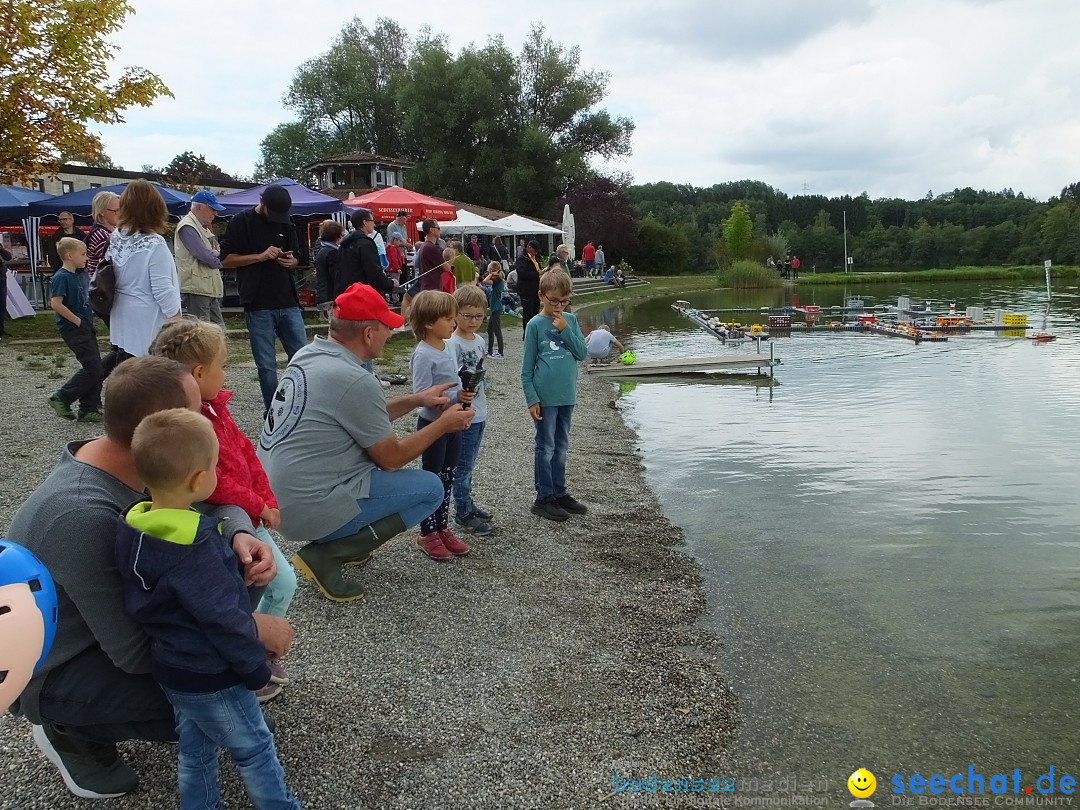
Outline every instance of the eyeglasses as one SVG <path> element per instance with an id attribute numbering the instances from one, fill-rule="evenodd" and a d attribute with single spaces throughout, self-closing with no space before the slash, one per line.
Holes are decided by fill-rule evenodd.
<path id="1" fill-rule="evenodd" d="M 471 313 L 459 313 L 459 317 L 464 320 L 475 321 L 482 321 L 485 316 L 484 313 L 475 314 Z"/>
<path id="2" fill-rule="evenodd" d="M 545 299 L 553 306 L 569 306 L 572 301 L 572 296 L 565 299 L 556 299 L 545 295 Z"/>

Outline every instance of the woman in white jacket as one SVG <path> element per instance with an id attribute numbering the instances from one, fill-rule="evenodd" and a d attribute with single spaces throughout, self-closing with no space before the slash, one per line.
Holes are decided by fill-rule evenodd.
<path id="1" fill-rule="evenodd" d="M 162 234 L 167 224 L 167 209 L 162 196 L 150 182 L 141 179 L 130 182 L 120 197 L 119 226 L 111 235 L 108 255 L 114 266 L 116 281 L 113 302 L 109 318 L 111 353 L 104 360 L 106 375 L 118 364 L 130 357 L 146 355 L 153 340 L 164 323 L 181 317 L 181 302 L 177 272 L 173 256 Z"/>

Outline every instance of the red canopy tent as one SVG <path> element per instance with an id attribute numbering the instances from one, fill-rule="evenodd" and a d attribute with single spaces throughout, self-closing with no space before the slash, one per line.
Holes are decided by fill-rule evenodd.
<path id="1" fill-rule="evenodd" d="M 429 218 L 441 221 L 451 221 L 457 218 L 457 207 L 451 203 L 396 186 L 393 186 L 343 201 L 345 206 L 369 208 L 377 221 L 392 222 L 400 210 L 405 210 L 409 214 L 406 226 L 410 239 L 417 242 L 418 238 L 416 223 Z"/>

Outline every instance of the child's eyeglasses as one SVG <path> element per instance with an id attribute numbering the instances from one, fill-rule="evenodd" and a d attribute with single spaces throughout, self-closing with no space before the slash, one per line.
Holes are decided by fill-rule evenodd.
<path id="1" fill-rule="evenodd" d="M 482 321 L 485 316 L 484 313 L 475 314 L 465 313 L 459 313 L 459 317 L 464 320 L 475 321 Z"/>
<path id="2" fill-rule="evenodd" d="M 572 296 L 565 299 L 558 299 L 550 297 L 545 295 L 545 299 L 553 306 L 566 306 L 570 305 L 572 301 Z"/>

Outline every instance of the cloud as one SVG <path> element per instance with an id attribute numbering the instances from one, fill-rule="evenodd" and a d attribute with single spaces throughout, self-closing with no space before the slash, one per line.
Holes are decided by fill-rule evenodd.
<path id="1" fill-rule="evenodd" d="M 1024 0 L 822 0 L 774 0 L 737 4 L 674 0 L 663 6 L 638 2 L 549 0 L 543 11 L 548 35 L 568 47 L 580 47 L 582 68 L 609 72 L 607 110 L 634 119 L 633 155 L 615 166 L 632 172 L 638 182 L 665 180 L 702 186 L 743 178 L 762 180 L 792 195 L 808 183 L 814 193 L 917 197 L 959 186 L 1014 189 L 1043 199 L 1077 178 L 1074 157 L 1080 125 L 1080 55 L 1071 40 L 1080 23 L 1080 5 L 1071 0 L 1043 0 L 1034 6 Z M 108 154 L 128 168 L 165 163 L 189 148 L 229 171 L 250 172 L 259 156 L 259 142 L 275 125 L 293 118 L 280 101 L 298 65 L 326 50 L 355 10 L 332 0 L 307 0 L 303 17 L 319 21 L 317 28 L 296 25 L 295 4 L 281 0 L 188 0 L 181 14 L 174 5 L 135 0 L 137 13 L 114 39 L 121 48 L 118 64 L 137 64 L 159 73 L 177 96 L 128 113 L 127 124 L 102 128 Z M 465 0 L 451 9 L 382 7 L 363 18 L 370 28 L 379 14 L 392 16 L 414 34 L 424 25 L 446 34 L 452 49 L 486 42 L 495 20 L 511 51 L 518 51 L 533 21 L 492 0 Z"/>

